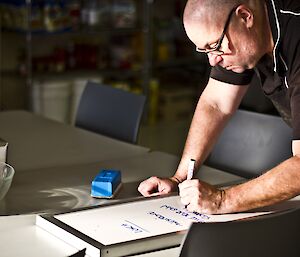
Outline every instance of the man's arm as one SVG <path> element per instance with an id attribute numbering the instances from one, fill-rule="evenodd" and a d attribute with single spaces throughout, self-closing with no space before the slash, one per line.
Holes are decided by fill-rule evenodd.
<path id="1" fill-rule="evenodd" d="M 212 79 L 210 79 L 198 102 L 188 135 L 181 160 L 177 170 L 174 176 L 177 180 L 182 181 L 186 179 L 188 162 L 192 158 L 196 160 L 196 171 L 207 157 L 219 135 L 234 112 L 235 112 L 239 105 L 249 86 L 238 86 L 225 83 Z"/>
<path id="2" fill-rule="evenodd" d="M 289 199 L 299 194 L 300 194 L 300 140 L 292 142 L 293 156 L 259 177 L 248 182 L 225 190 L 223 202 L 220 205 L 220 212 L 224 213 L 231 212 L 238 212 L 256 208 L 266 206 L 277 203 L 281 201 Z"/>
<path id="3" fill-rule="evenodd" d="M 185 181 L 179 185 L 180 189 L 181 200 L 183 204 L 188 205 L 188 210 L 212 214 L 217 214 L 239 212 L 249 210 L 274 204 L 291 198 L 300 194 L 300 140 L 293 141 L 293 154 L 294 156 L 283 162 L 274 168 L 257 178 L 242 184 L 223 190 L 219 190 L 212 186 L 204 182 L 194 179 L 196 180 Z"/>
<path id="4" fill-rule="evenodd" d="M 227 121 L 235 111 L 239 105 L 243 96 L 246 93 L 248 86 L 240 86 L 224 83 L 211 78 L 209 81 L 198 102 L 191 125 L 181 161 L 175 174 L 172 178 L 166 178 L 152 177 L 142 182 L 138 189 L 145 197 L 156 193 L 161 194 L 176 190 L 179 183 L 186 179 L 187 173 L 188 161 L 192 158 L 196 160 L 196 168 L 198 168 L 205 159 L 210 151 L 214 142 L 225 125 Z"/>

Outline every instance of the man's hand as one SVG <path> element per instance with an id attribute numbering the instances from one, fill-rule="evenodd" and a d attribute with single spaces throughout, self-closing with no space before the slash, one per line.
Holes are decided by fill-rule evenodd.
<path id="1" fill-rule="evenodd" d="M 196 212 L 208 214 L 214 214 L 223 213 L 221 206 L 225 196 L 225 191 L 219 190 L 213 186 L 201 181 L 197 179 L 191 180 L 186 180 L 179 185 L 179 189 L 181 198 L 181 202 L 186 206 L 188 211 L 192 212 Z"/>
<path id="2" fill-rule="evenodd" d="M 167 178 L 151 177 L 146 180 L 140 183 L 138 190 L 143 196 L 147 196 L 160 195 L 166 194 L 178 190 L 178 186 L 179 182 L 175 177 Z"/>

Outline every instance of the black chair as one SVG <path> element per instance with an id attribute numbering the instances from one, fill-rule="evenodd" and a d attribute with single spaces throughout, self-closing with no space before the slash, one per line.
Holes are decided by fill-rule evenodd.
<path id="1" fill-rule="evenodd" d="M 144 95 L 139 95 L 111 87 L 91 82 L 88 82 L 83 93 L 79 104 L 75 121 L 75 126 L 107 136 L 120 140 L 132 143 L 136 143 L 140 123 L 146 99 Z"/>
<path id="2" fill-rule="evenodd" d="M 207 165 L 221 170 L 247 178 L 251 178 L 259 176 L 264 172 L 270 169 L 291 156 L 292 129 L 279 117 L 260 113 L 238 110 L 227 125 L 217 141 L 209 157 L 206 162 Z"/>
<path id="3" fill-rule="evenodd" d="M 265 215 L 263 216 L 238 221 L 219 223 L 193 223 L 189 229 L 185 239 L 182 244 L 180 257 L 296 257 L 300 256 L 299 232 L 300 230 L 300 209 L 294 209 L 289 211 Z"/>

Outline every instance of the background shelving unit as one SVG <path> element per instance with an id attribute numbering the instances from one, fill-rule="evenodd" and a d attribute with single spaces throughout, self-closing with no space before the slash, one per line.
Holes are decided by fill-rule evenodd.
<path id="1" fill-rule="evenodd" d="M 76 0 L 72 1 L 54 0 L 1 0 L 0 4 L 16 5 L 21 8 L 25 18 L 19 20 L 20 27 L 14 28 L 8 28 L 1 24 L 1 51 L 0 106 L 1 110 L 12 109 L 33 109 L 32 96 L 38 85 L 46 82 L 79 79 L 100 78 L 104 83 L 141 93 L 148 95 L 147 114 L 151 124 L 167 119 L 170 112 L 174 114 L 169 120 L 182 118 L 192 114 L 195 103 L 206 81 L 208 72 L 207 59 L 202 55 L 196 54 L 193 45 L 186 37 L 182 23 L 182 16 L 185 0 L 166 0 L 162 1 L 146 0 Z M 113 3 L 128 3 L 134 3 L 134 22 L 129 26 L 117 26 L 114 22 Z M 82 20 L 82 12 L 99 8 L 103 11 L 103 2 L 108 6 L 110 15 L 97 18 L 103 21 L 104 17 L 109 17 L 103 26 L 95 21 L 94 13 L 89 13 L 91 21 L 94 25 L 90 26 Z M 63 3 L 72 5 L 68 10 L 68 15 L 64 11 L 65 19 L 70 21 L 66 26 L 59 27 L 52 18 L 60 15 L 50 12 L 54 3 Z M 82 56 L 70 56 L 71 51 L 83 52 L 83 56 L 90 56 L 91 61 L 81 65 L 74 65 Z M 38 12 L 38 8 L 43 8 L 42 15 L 47 16 L 48 21 L 44 23 L 43 27 L 38 23 L 39 19 L 46 20 Z M 134 56 L 128 59 L 122 59 L 122 55 L 130 54 Z M 1 8 L 1 20 L 5 19 L 5 11 Z"/>
<path id="2" fill-rule="evenodd" d="M 29 28 L 26 32 L 27 36 L 27 65 L 32 79 L 60 77 L 81 76 L 86 72 L 86 76 L 99 74 L 105 78 L 120 78 L 141 77 L 141 91 L 146 94 L 149 81 L 151 67 L 149 62 L 150 54 L 147 53 L 151 47 L 150 41 L 149 14 L 151 1 L 147 0 L 143 1 L 121 1 L 119 8 L 129 7 L 134 8 L 131 18 L 128 14 L 123 14 L 124 17 L 111 18 L 113 16 L 113 6 L 119 1 L 107 1 L 102 8 L 109 8 L 101 18 L 98 10 L 91 9 L 89 10 L 83 8 L 100 8 L 101 1 L 74 1 L 80 6 L 77 11 L 81 10 L 81 19 L 85 10 L 88 25 L 77 21 L 76 28 L 72 27 L 50 32 L 49 31 L 35 32 L 29 24 Z M 70 58 L 62 61 L 64 69 L 60 68 L 58 63 L 56 72 L 49 68 L 46 72 L 42 72 L 36 68 L 44 65 L 40 63 L 35 64 L 41 60 L 36 60 L 34 50 L 32 49 L 36 42 L 44 42 L 46 46 L 48 40 L 58 43 L 57 41 L 69 42 L 70 46 L 65 46 L 53 50 L 59 53 L 51 53 L 59 59 Z M 129 48 L 134 49 L 130 44 L 131 37 L 136 37 L 135 40 L 141 40 L 138 44 L 140 53 L 130 53 Z M 122 60 L 122 55 L 133 54 L 137 60 Z M 28 13 L 32 13 L 32 4 L 31 0 L 27 0 L 27 5 Z M 75 51 L 75 56 L 70 57 L 70 51 Z M 73 67 L 69 67 L 71 58 L 73 58 Z M 115 49 L 117 44 L 121 47 Z M 102 21 L 105 25 L 100 25 Z M 141 11 L 142 15 L 138 15 Z"/>

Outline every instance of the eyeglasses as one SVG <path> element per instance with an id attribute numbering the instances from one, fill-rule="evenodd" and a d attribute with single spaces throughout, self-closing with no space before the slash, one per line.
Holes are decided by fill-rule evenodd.
<path id="1" fill-rule="evenodd" d="M 225 53 L 221 50 L 220 50 L 225 34 L 228 27 L 233 13 L 234 13 L 238 6 L 235 6 L 230 12 L 227 19 L 222 33 L 220 38 L 219 39 L 216 43 L 216 45 L 207 49 L 203 49 L 196 47 L 196 51 L 202 53 L 212 53 L 212 52 L 217 55 L 221 55 Z"/>

